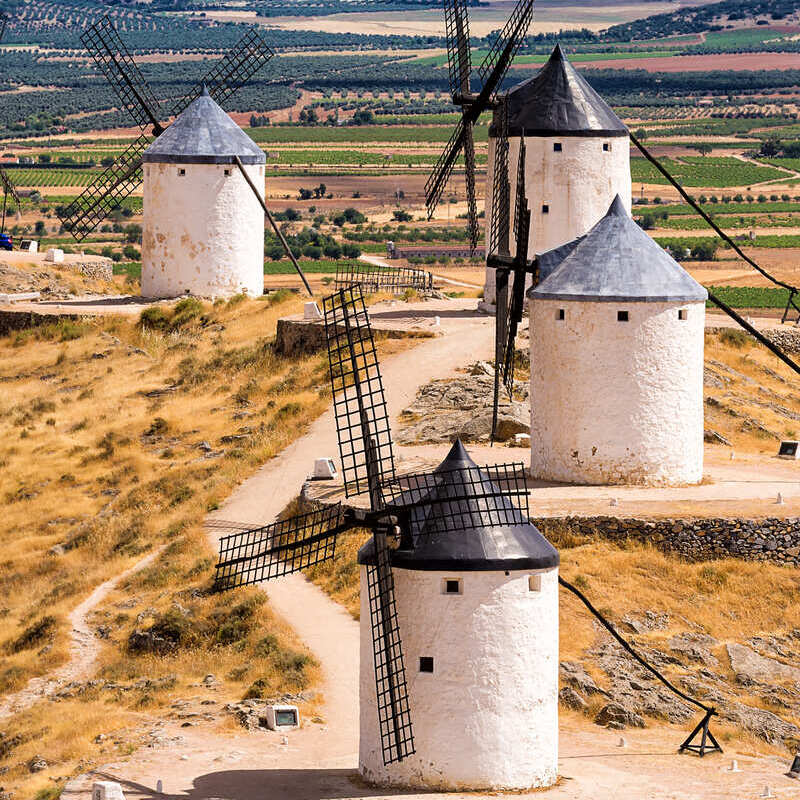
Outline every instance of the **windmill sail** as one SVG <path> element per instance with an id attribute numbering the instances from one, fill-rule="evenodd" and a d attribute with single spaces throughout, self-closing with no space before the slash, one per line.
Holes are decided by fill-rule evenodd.
<path id="1" fill-rule="evenodd" d="M 478 226 L 475 196 L 475 165 L 472 129 L 483 112 L 498 101 L 497 94 L 514 58 L 526 35 L 532 19 L 534 0 L 519 0 L 511 16 L 477 71 L 483 84 L 476 96 L 470 92 L 469 79 L 471 64 L 465 53 L 469 51 L 467 14 L 465 4 L 460 0 L 448 0 L 445 5 L 445 18 L 447 30 L 451 88 L 458 88 L 453 93 L 453 103 L 462 107 L 462 117 L 426 183 L 425 190 L 428 218 L 432 218 L 454 169 L 456 162 L 463 150 L 465 161 L 467 194 L 470 222 L 470 236 L 473 253 L 476 247 Z"/>
<path id="2" fill-rule="evenodd" d="M 216 567 L 215 586 L 219 589 L 229 589 L 252 584 L 294 573 L 333 558 L 338 535 L 352 525 L 345 522 L 340 503 L 326 508 L 299 515 L 264 526 L 236 532 L 221 538 L 219 559 Z"/>
<path id="3" fill-rule="evenodd" d="M 433 288 L 433 275 L 426 271 L 405 267 L 394 267 L 368 263 L 361 261 L 356 261 L 343 264 L 337 264 L 335 283 L 337 289 L 358 285 L 364 293 L 390 292 L 397 293 L 409 289 L 420 291 L 425 291 Z"/>
<path id="4" fill-rule="evenodd" d="M 346 495 L 350 496 L 371 490 L 366 448 L 371 440 L 374 444 L 377 476 L 380 484 L 395 478 L 395 466 L 390 425 L 375 345 L 360 286 L 349 286 L 323 299 L 325 327 L 327 341 L 334 409 Z"/>
<path id="5" fill-rule="evenodd" d="M 249 29 L 230 52 L 209 71 L 201 82 L 194 86 L 191 91 L 175 102 L 172 107 L 171 114 L 177 117 L 201 92 L 204 85 L 207 89 L 210 95 L 219 105 L 223 105 L 237 92 L 274 57 L 274 53 L 255 29 Z"/>
<path id="6" fill-rule="evenodd" d="M 153 131 L 157 136 L 163 129 L 160 123 L 160 104 L 141 73 L 132 56 L 126 48 L 108 16 L 104 16 L 97 22 L 88 28 L 81 36 L 81 40 L 99 68 L 117 94 L 123 107 L 128 111 L 138 126 L 143 130 L 149 126 L 153 126 Z"/>
<path id="7" fill-rule="evenodd" d="M 366 567 L 369 606 L 381 747 L 385 765 L 401 761 L 415 752 L 404 664 L 394 591 L 394 583 L 385 535 L 377 533 L 374 537 L 375 547 L 375 563 Z"/>

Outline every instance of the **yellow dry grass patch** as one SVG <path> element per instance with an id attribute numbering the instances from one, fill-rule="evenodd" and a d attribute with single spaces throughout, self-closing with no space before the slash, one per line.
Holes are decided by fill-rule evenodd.
<path id="1" fill-rule="evenodd" d="M 733 330 L 706 334 L 705 362 L 707 371 L 725 384 L 721 387 L 706 385 L 705 427 L 719 433 L 732 442 L 736 450 L 773 455 L 777 452 L 778 439 L 800 437 L 800 395 L 797 391 L 798 375 L 765 348 L 741 331 Z"/>
<path id="2" fill-rule="evenodd" d="M 275 356 L 271 346 L 278 317 L 300 310 L 302 300 L 286 294 L 274 301 L 237 299 L 212 306 L 190 301 L 151 315 L 150 329 L 120 318 L 62 323 L 0 339 L 3 393 L 0 403 L 0 495 L 4 503 L 3 548 L 0 557 L 0 693 L 6 694 L 63 663 L 68 651 L 67 615 L 94 587 L 123 571 L 160 543 L 168 546 L 155 563 L 118 586 L 91 618 L 109 636 L 101 654 L 99 678 L 125 687 L 118 693 L 104 689 L 81 694 L 79 718 L 158 708 L 212 671 L 223 682 L 229 698 L 295 692 L 313 684 L 317 671 L 307 653 L 273 617 L 256 589 L 222 596 L 209 593 L 215 560 L 201 527 L 204 516 L 260 465 L 301 434 L 330 401 L 325 354 L 289 360 Z M 0 766 L 10 767 L 3 784 L 27 797 L 51 775 L 68 775 L 86 751 L 87 738 L 75 734 L 73 723 L 43 725 L 35 747 L 47 757 L 52 769 L 33 777 L 25 770 L 25 748 L 0 749 Z M 29 736 L 40 713 L 37 706 L 3 727 L 9 735 Z M 143 645 L 128 644 L 134 629 L 152 637 Z"/>

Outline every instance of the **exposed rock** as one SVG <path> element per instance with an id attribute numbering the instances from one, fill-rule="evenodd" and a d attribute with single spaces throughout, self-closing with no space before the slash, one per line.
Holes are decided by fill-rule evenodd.
<path id="1" fill-rule="evenodd" d="M 668 643 L 671 650 L 685 657 L 689 660 L 702 663 L 707 666 L 714 667 L 720 665 L 718 660 L 709 650 L 719 645 L 719 641 L 710 636 L 703 634 L 686 632 L 672 637 Z"/>
<path id="2" fill-rule="evenodd" d="M 645 721 L 641 715 L 616 703 L 609 703 L 601 709 L 595 719 L 595 724 L 605 727 L 617 730 L 623 729 L 627 727 L 632 727 L 645 728 Z"/>
<path id="3" fill-rule="evenodd" d="M 731 663 L 731 667 L 740 683 L 764 683 L 771 684 L 777 681 L 791 681 L 796 683 L 800 682 L 800 668 L 790 666 L 773 659 L 762 656 L 743 645 L 735 643 L 725 645 Z"/>
<path id="4" fill-rule="evenodd" d="M 717 444 L 721 444 L 725 446 L 731 447 L 732 445 L 731 441 L 717 432 L 711 429 L 705 429 L 704 434 L 704 441 L 708 443 Z"/>
<path id="5" fill-rule="evenodd" d="M 588 705 L 582 696 L 570 686 L 564 686 L 559 692 L 559 700 L 564 707 L 578 711 L 585 711 L 588 707 Z"/>
<path id="6" fill-rule="evenodd" d="M 586 671 L 582 665 L 574 662 L 560 662 L 559 669 L 560 679 L 569 686 L 579 690 L 586 695 L 594 695 L 599 694 L 606 695 L 607 693 L 598 686 L 594 680 Z"/>
<path id="7" fill-rule="evenodd" d="M 27 763 L 28 770 L 32 773 L 36 773 L 48 769 L 48 764 L 42 756 L 37 754 L 32 757 Z"/>

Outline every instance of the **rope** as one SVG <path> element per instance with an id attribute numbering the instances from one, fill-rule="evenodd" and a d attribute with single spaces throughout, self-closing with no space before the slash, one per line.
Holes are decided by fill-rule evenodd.
<path id="1" fill-rule="evenodd" d="M 768 272 L 743 252 L 733 239 L 720 228 L 709 214 L 703 210 L 666 169 L 644 146 L 633 134 L 629 132 L 630 139 L 644 156 L 669 182 L 679 193 L 682 197 L 733 250 L 745 261 L 770 281 L 794 294 L 798 293 L 798 288 L 776 278 Z"/>
<path id="2" fill-rule="evenodd" d="M 708 716 L 716 716 L 716 710 L 691 697 L 676 687 L 654 667 L 638 654 L 626 640 L 620 635 L 609 621 L 597 610 L 583 593 L 573 585 L 566 581 L 563 577 L 559 576 L 559 583 L 575 595 L 600 622 L 629 655 L 633 657 L 637 662 L 651 673 L 672 692 L 685 701 L 705 711 Z"/>

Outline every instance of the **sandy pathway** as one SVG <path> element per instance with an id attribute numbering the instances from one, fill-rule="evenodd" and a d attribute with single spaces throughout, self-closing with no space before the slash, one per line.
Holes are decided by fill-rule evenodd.
<path id="1" fill-rule="evenodd" d="M 88 622 L 88 616 L 120 582 L 152 563 L 161 553 L 165 547 L 161 547 L 118 575 L 101 584 L 81 603 L 68 616 L 71 627 L 70 657 L 67 663 L 49 675 L 31 679 L 25 687 L 17 692 L 4 698 L 0 704 L 0 720 L 25 710 L 40 700 L 51 696 L 66 684 L 89 679 L 94 673 L 96 660 L 100 648 L 100 644 Z"/>

